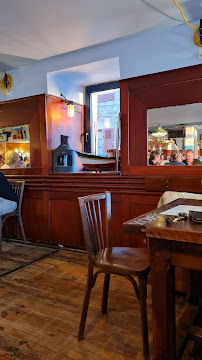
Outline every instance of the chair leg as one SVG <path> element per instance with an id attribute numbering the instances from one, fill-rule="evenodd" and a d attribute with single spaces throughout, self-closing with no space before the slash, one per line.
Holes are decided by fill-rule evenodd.
<path id="1" fill-rule="evenodd" d="M 9 242 L 9 237 L 8 228 L 8 224 L 6 219 L 4 224 L 5 226 L 5 227 L 6 241 Z"/>
<path id="2" fill-rule="evenodd" d="M 102 301 L 102 305 L 101 310 L 103 314 L 106 314 L 107 312 L 108 294 L 109 290 L 110 274 L 105 274 L 104 281 L 103 290 Z"/>
<path id="3" fill-rule="evenodd" d="M 19 222 L 21 230 L 22 235 L 25 245 L 27 244 L 26 238 L 23 225 L 22 218 L 20 214 L 19 216 Z"/>
<path id="4" fill-rule="evenodd" d="M 144 360 L 149 360 L 149 351 L 148 332 L 147 313 L 146 301 L 147 295 L 147 276 L 139 276 L 139 282 L 140 302 L 141 320 L 142 330 L 142 334 L 143 348 Z"/>
<path id="5" fill-rule="evenodd" d="M 93 286 L 93 279 L 91 274 L 88 274 L 88 276 L 85 293 L 82 310 L 80 322 L 78 334 L 78 341 L 84 340 L 83 339 L 83 338 L 85 326 L 87 315 L 89 303 L 90 298 L 91 290 Z"/>

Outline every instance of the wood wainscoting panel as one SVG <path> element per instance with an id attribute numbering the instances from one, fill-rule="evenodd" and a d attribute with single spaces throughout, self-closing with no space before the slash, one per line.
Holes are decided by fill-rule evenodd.
<path id="1" fill-rule="evenodd" d="M 112 246 L 122 246 L 122 207 L 121 196 L 120 194 L 112 193 L 111 202 L 111 208 L 112 216 L 111 220 L 112 230 Z"/>
<path id="2" fill-rule="evenodd" d="M 145 213 L 155 209 L 157 207 L 158 199 L 159 201 L 159 196 L 147 195 L 136 195 L 130 197 L 130 217 L 131 219 L 141 215 Z M 138 247 L 147 246 L 146 243 L 146 239 L 140 236 L 135 235 L 131 235 L 131 239 L 130 246 L 134 247 Z"/>
<path id="3" fill-rule="evenodd" d="M 48 221 L 46 214 L 46 210 L 44 207 L 44 201 L 43 197 L 39 198 L 30 197 L 26 197 L 23 199 L 22 210 L 22 215 L 24 228 L 27 240 L 29 240 L 33 242 L 47 243 L 49 242 L 47 230 L 48 226 Z"/>
<path id="4" fill-rule="evenodd" d="M 188 192 L 201 193 L 202 191 L 201 177 L 188 176 L 184 176 L 180 178 L 179 176 L 171 175 L 163 176 L 157 175 L 159 176 L 146 176 L 145 179 L 145 190 L 153 192 L 158 191 L 183 191 Z"/>
<path id="5" fill-rule="evenodd" d="M 51 240 L 50 238 L 51 243 L 60 244 L 72 248 L 84 248 L 82 229 L 78 201 L 73 200 L 51 199 L 50 202 L 50 226 Z"/>
<path id="6" fill-rule="evenodd" d="M 66 192 L 62 194 L 58 192 L 51 194 L 50 203 L 50 225 L 51 243 L 61 244 L 68 247 L 85 249 L 84 239 L 80 213 L 78 200 L 78 196 L 82 196 L 89 195 L 86 193 Z M 112 194 L 112 246 L 121 246 L 122 231 L 121 210 L 121 196 L 118 194 Z"/>

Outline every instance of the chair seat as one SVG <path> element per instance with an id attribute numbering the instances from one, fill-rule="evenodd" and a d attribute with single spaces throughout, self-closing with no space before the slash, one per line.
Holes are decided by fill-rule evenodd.
<path id="1" fill-rule="evenodd" d="M 149 249 L 145 248 L 141 248 L 119 247 L 113 247 L 111 248 L 106 248 L 100 251 L 94 258 L 94 265 L 100 268 L 105 271 L 113 272 L 118 273 L 126 273 L 131 275 L 135 275 L 139 272 L 141 272 L 149 268 L 150 264 L 149 257 Z"/>

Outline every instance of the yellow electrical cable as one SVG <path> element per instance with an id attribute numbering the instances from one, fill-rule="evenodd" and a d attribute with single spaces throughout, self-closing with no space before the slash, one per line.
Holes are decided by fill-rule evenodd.
<path id="1" fill-rule="evenodd" d="M 202 47 L 202 46 L 199 39 L 198 40 L 197 34 L 200 28 L 201 27 L 197 26 L 193 27 L 193 26 L 189 24 L 185 17 L 183 12 L 181 8 L 177 2 L 176 0 L 173 0 L 176 5 L 180 11 L 184 20 L 188 26 L 189 26 L 193 29 L 196 29 L 193 37 L 193 41 L 196 46 L 201 47 Z"/>
<path id="2" fill-rule="evenodd" d="M 12 85 L 12 77 L 9 75 L 4 73 L 4 75 L 1 79 L 0 82 L 0 92 L 5 95 L 8 95 L 11 89 Z"/>
<path id="3" fill-rule="evenodd" d="M 189 21 L 187 21 L 181 8 L 177 2 L 176 0 L 173 0 L 176 5 L 179 9 L 181 13 L 184 20 L 187 24 L 188 25 L 193 29 L 199 28 L 197 27 L 199 26 L 194 27 L 187 22 Z"/>
<path id="4" fill-rule="evenodd" d="M 199 38 L 198 40 L 197 34 L 200 28 L 198 25 L 197 27 L 194 34 L 193 39 L 194 44 L 199 47 L 202 47 L 202 43 L 201 45 Z"/>

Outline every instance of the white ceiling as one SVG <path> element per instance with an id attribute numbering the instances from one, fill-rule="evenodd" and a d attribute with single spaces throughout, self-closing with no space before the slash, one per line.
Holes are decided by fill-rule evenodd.
<path id="1" fill-rule="evenodd" d="M 7 70 L 57 55 L 104 42 L 143 31 L 150 31 L 183 24 L 182 17 L 178 9 L 172 0 L 71 0 L 0 0 L 0 71 L 7 71 Z M 179 3 L 189 21 L 197 20 L 202 18 L 202 0 L 178 0 Z"/>

